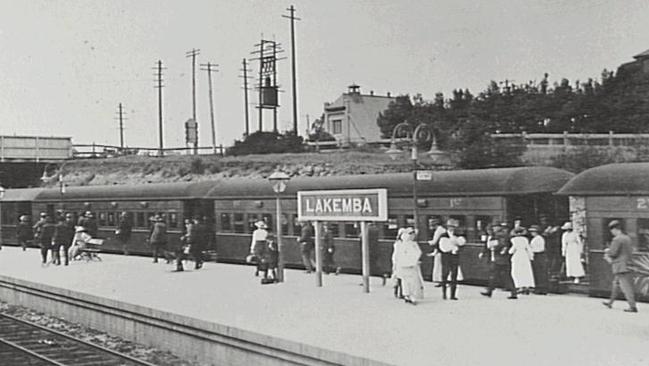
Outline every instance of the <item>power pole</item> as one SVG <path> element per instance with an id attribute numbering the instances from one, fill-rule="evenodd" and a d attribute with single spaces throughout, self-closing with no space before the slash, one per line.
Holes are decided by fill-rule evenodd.
<path id="1" fill-rule="evenodd" d="M 157 77 L 154 87 L 158 89 L 158 103 L 159 125 L 159 156 L 164 156 L 163 147 L 163 110 L 162 103 L 163 105 L 162 96 L 162 89 L 164 86 L 162 76 L 163 78 L 162 72 L 163 68 L 162 61 L 158 60 L 156 68 L 153 68 L 158 71 L 153 75 Z"/>
<path id="2" fill-rule="evenodd" d="M 244 100 L 245 122 L 245 136 L 249 136 L 249 111 L 248 90 L 249 92 L 248 81 L 249 78 L 248 73 L 249 71 L 247 62 L 245 57 L 242 62 L 242 67 L 241 71 L 244 72 L 242 76 L 244 84 L 243 88 L 244 92 Z"/>
<path id="3" fill-rule="evenodd" d="M 292 5 L 287 9 L 290 13 L 290 15 L 282 15 L 282 17 L 290 19 L 291 23 L 291 59 L 292 81 L 292 88 L 293 110 L 293 130 L 296 135 L 298 134 L 298 122 L 297 99 L 296 74 L 295 35 L 295 25 L 294 27 L 295 20 L 302 20 L 295 17 L 295 9 L 293 5 Z"/>
<path id="4" fill-rule="evenodd" d="M 186 57 L 192 57 L 192 117 L 196 124 L 196 141 L 194 141 L 194 155 L 198 155 L 198 127 L 196 115 L 196 91 L 195 74 L 196 56 L 200 54 L 200 49 L 194 49 L 186 52 Z"/>
<path id="5" fill-rule="evenodd" d="M 277 117 L 277 108 L 273 108 L 273 131 L 278 134 Z M 277 60 L 277 44 L 274 40 L 272 43 L 272 56 L 274 60 Z M 276 86 L 277 84 L 277 75 L 276 66 L 273 71 L 273 78 L 272 85 Z"/>
<path id="6" fill-rule="evenodd" d="M 212 84 L 212 80 L 211 73 L 219 71 L 215 68 L 219 65 L 215 64 L 211 64 L 209 61 L 207 64 L 201 64 L 202 70 L 207 71 L 208 76 L 209 90 L 210 113 L 211 121 L 212 143 L 213 150 L 213 154 L 216 154 L 216 144 L 215 123 L 214 112 L 213 99 Z"/>
<path id="7" fill-rule="evenodd" d="M 123 151 L 124 147 L 124 127 L 123 122 L 126 118 L 124 116 L 123 106 L 121 102 L 118 105 L 118 113 L 117 111 L 119 123 L 120 139 L 120 147 Z"/>
<path id="8" fill-rule="evenodd" d="M 258 93 L 259 105 L 259 115 L 258 123 L 259 125 L 258 130 L 260 133 L 263 129 L 263 113 L 262 102 L 263 96 L 262 98 L 263 92 L 263 70 L 264 62 L 263 64 L 264 56 L 264 52 L 265 40 L 262 39 L 259 45 L 260 46 L 259 53 L 260 60 L 259 65 L 259 89 Z"/>

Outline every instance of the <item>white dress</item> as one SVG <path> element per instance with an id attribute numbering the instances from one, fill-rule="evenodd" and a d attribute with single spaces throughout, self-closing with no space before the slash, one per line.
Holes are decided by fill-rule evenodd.
<path id="1" fill-rule="evenodd" d="M 393 262 L 393 266 L 396 277 L 402 280 L 402 288 L 404 296 L 408 296 L 415 299 L 419 299 L 423 298 L 423 280 L 418 263 L 422 252 L 417 243 L 413 241 L 398 241 L 394 243 Z"/>
<path id="2" fill-rule="evenodd" d="M 579 234 L 573 231 L 567 231 L 562 234 L 562 254 L 565 258 L 566 268 L 566 275 L 569 277 L 583 277 L 585 273 L 581 260 L 581 256 L 583 252 L 583 244 L 579 235 Z"/>
<path id="3" fill-rule="evenodd" d="M 511 274 L 516 288 L 533 287 L 535 286 L 534 278 L 531 263 L 530 261 L 533 256 L 531 248 L 528 239 L 522 236 L 518 236 L 511 238 L 512 246 L 509 251 L 511 255 Z"/>

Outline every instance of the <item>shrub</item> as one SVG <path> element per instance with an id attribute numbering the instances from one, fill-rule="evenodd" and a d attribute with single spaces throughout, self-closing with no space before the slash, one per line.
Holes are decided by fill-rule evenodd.
<path id="1" fill-rule="evenodd" d="M 279 153 L 293 153 L 302 152 L 304 149 L 302 137 L 295 135 L 291 133 L 281 134 L 274 132 L 256 132 L 246 137 L 241 141 L 235 141 L 234 146 L 228 149 L 228 155 L 235 155 L 262 154 Z"/>

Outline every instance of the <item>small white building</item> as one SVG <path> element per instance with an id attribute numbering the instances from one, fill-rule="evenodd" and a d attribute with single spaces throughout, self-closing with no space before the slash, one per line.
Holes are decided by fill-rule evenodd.
<path id="1" fill-rule="evenodd" d="M 340 144 L 358 143 L 362 144 L 378 142 L 382 140 L 380 129 L 377 123 L 377 119 L 380 113 L 386 110 L 390 102 L 396 100 L 388 92 L 386 96 L 375 95 L 371 90 L 369 95 L 360 93 L 360 86 L 354 84 L 349 86 L 348 92 L 344 93 L 333 102 L 324 104 L 324 130 L 333 135 Z"/>

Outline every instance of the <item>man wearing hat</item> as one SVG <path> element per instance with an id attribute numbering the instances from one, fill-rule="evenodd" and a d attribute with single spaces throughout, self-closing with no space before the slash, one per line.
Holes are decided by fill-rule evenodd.
<path id="1" fill-rule="evenodd" d="M 19 222 L 16 229 L 17 239 L 22 248 L 23 251 L 25 251 L 28 243 L 32 241 L 34 237 L 32 226 L 29 222 L 29 215 L 20 215 Z"/>
<path id="2" fill-rule="evenodd" d="M 300 235 L 298 242 L 301 247 L 301 252 L 303 263 L 305 267 L 307 273 L 311 273 L 316 265 L 313 256 L 314 249 L 315 245 L 314 238 L 314 231 L 313 227 L 310 222 L 304 221 L 300 223 L 302 224 Z"/>
<path id="3" fill-rule="evenodd" d="M 511 274 L 511 265 L 509 252 L 510 246 L 509 230 L 506 223 L 502 223 L 498 228 L 494 228 L 494 239 L 487 242 L 487 247 L 490 252 L 489 281 L 487 290 L 480 293 L 487 297 L 491 297 L 494 290 L 499 282 L 504 286 L 504 288 L 510 291 L 510 295 L 507 299 L 517 299 L 517 295 Z"/>
<path id="4" fill-rule="evenodd" d="M 611 264 L 614 277 L 612 285 L 610 301 L 602 303 L 610 309 L 619 294 L 620 288 L 623 293 L 629 305 L 625 312 L 637 312 L 634 289 L 630 270 L 628 268 L 632 258 L 633 250 L 631 239 L 621 230 L 621 223 L 617 220 L 613 220 L 608 225 L 610 231 L 613 237 L 610 247 L 605 250 L 605 259 Z"/>
<path id="5" fill-rule="evenodd" d="M 267 278 L 268 245 L 267 241 L 268 235 L 267 226 L 265 222 L 260 220 L 255 223 L 256 229 L 253 231 L 252 236 L 250 251 L 256 258 L 257 262 L 257 268 L 255 274 L 256 276 L 260 272 L 264 273 L 264 278 Z"/>
<path id="6" fill-rule="evenodd" d="M 194 269 L 198 269 L 202 268 L 203 262 L 203 253 L 206 247 L 207 243 L 209 239 L 208 233 L 208 229 L 206 225 L 200 216 L 196 216 L 193 221 L 193 224 L 188 232 L 188 242 L 190 246 L 190 255 L 194 258 L 195 264 Z"/>
<path id="7" fill-rule="evenodd" d="M 535 287 L 534 294 L 546 295 L 548 290 L 548 271 L 545 240 L 540 232 L 541 228 L 537 225 L 533 225 L 528 229 L 532 236 L 532 239 L 530 245 L 533 255 L 532 267 L 534 276 Z"/>
<path id="8" fill-rule="evenodd" d="M 450 285 L 450 300 L 458 300 L 456 293 L 458 272 L 459 260 L 459 251 L 461 247 L 465 245 L 466 241 L 464 237 L 457 235 L 456 231 L 459 225 L 459 221 L 454 219 L 448 219 L 445 232 L 440 237 L 438 246 L 441 253 L 442 264 L 441 283 L 442 285 L 443 299 L 447 298 L 446 290 L 449 274 L 451 278 Z"/>
<path id="9" fill-rule="evenodd" d="M 156 215 L 149 239 L 149 242 L 152 248 L 153 263 L 158 263 L 158 256 L 166 256 L 165 250 L 167 243 L 167 238 L 166 225 L 161 215 Z"/>

